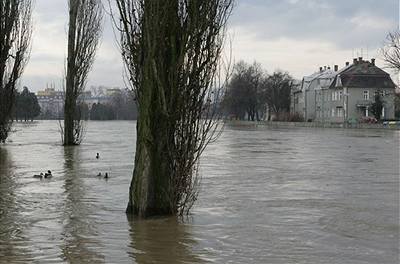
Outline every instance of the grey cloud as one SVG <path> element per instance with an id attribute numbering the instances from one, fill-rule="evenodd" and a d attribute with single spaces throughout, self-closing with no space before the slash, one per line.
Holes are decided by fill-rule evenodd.
<path id="1" fill-rule="evenodd" d="M 378 1 L 376 0 L 337 0 L 333 1 L 323 0 L 300 0 L 296 1 L 254 0 L 239 1 L 237 8 L 233 15 L 231 25 L 235 27 L 240 27 L 245 28 L 256 36 L 258 40 L 273 40 L 283 37 L 303 40 L 310 39 L 330 42 L 341 48 L 357 48 L 361 46 L 368 46 L 372 48 L 379 46 L 384 39 L 387 33 L 395 28 L 398 22 L 398 2 L 393 0 Z M 378 27 L 357 27 L 354 22 L 362 23 L 363 19 L 370 24 L 374 21 L 379 23 L 387 21 L 388 26 L 384 28 Z"/>
<path id="2" fill-rule="evenodd" d="M 248 32 L 251 36 L 255 36 L 254 42 L 275 41 L 281 39 L 297 40 L 302 41 L 303 45 L 308 41 L 329 43 L 335 46 L 337 51 L 368 46 L 372 50 L 382 45 L 388 30 L 393 30 L 398 24 L 398 0 L 236 0 L 236 5 L 229 24 L 234 28 L 240 27 L 240 32 Z M 34 75 L 37 71 L 28 72 L 23 80 L 24 84 L 31 87 L 35 90 L 42 89 L 46 82 L 53 82 L 60 83 L 65 53 L 54 50 L 55 45 L 62 45 L 63 41 L 54 44 L 54 39 L 66 36 L 68 9 L 68 0 L 36 0 L 35 16 L 37 31 L 40 27 L 50 34 L 40 36 L 44 46 L 39 49 L 35 44 L 32 51 L 30 64 L 35 70 L 42 65 L 60 65 L 60 76 L 54 76 L 44 71 L 38 76 Z M 122 75 L 122 64 L 109 17 L 105 14 L 104 30 L 101 44 L 108 47 L 100 49 L 92 71 L 89 77 L 89 84 L 101 84 L 113 86 L 123 86 Z M 250 46 L 241 51 L 243 58 L 254 56 L 254 54 L 250 54 L 254 49 Z M 290 69 L 295 67 L 288 62 L 287 58 L 282 58 L 281 67 Z M 313 57 L 315 46 L 299 52 L 307 53 L 307 57 Z M 262 56 L 272 56 L 274 51 L 270 51 L 269 55 L 259 55 Z M 103 0 L 103 4 L 107 4 L 107 0 Z M 239 36 L 234 36 L 233 42 Z M 358 28 L 356 23 L 361 24 Z M 258 58 L 262 60 L 266 58 Z"/>
<path id="3" fill-rule="evenodd" d="M 36 0 L 34 11 L 34 24 L 33 47 L 31 54 L 30 61 L 20 84 L 25 85 L 36 91 L 45 87 L 46 83 L 55 83 L 57 88 L 61 88 L 63 67 L 66 54 L 59 51 L 64 49 L 67 44 L 62 41 L 55 42 L 54 39 L 66 38 L 68 22 L 68 0 Z M 108 12 L 104 13 L 104 26 L 101 46 L 106 46 L 112 48 L 100 48 L 97 53 L 96 59 L 88 79 L 88 87 L 92 84 L 114 86 L 123 86 L 122 75 L 122 63 L 117 46 L 115 44 L 115 38 Z M 44 65 L 59 67 L 60 74 L 57 76 L 47 73 L 45 69 L 38 75 L 36 70 Z M 104 5 L 108 0 L 103 0 Z M 58 45 L 64 45 L 61 49 Z M 108 8 L 107 4 L 104 8 Z M 40 39 L 40 43 L 36 40 Z"/>

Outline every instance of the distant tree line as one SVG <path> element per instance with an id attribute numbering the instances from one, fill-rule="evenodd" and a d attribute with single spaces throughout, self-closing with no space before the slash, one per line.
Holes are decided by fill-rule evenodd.
<path id="1" fill-rule="evenodd" d="M 76 110 L 74 111 L 75 115 L 75 120 L 137 120 L 137 108 L 135 99 L 131 91 L 125 90 L 118 93 L 112 95 L 110 100 L 106 103 L 100 103 L 100 102 L 92 104 L 90 108 L 88 104 L 81 100 L 77 102 Z M 51 111 L 47 109 L 40 114 L 40 119 L 63 119 L 63 111 L 60 111 L 60 115 Z"/>
<path id="2" fill-rule="evenodd" d="M 35 94 L 29 91 L 28 87 L 24 87 L 22 92 L 17 92 L 16 90 L 14 108 L 15 106 L 14 116 L 16 121 L 33 121 L 33 119 L 39 116 L 41 112 L 41 109 L 38 102 L 37 98 Z"/>
<path id="3" fill-rule="evenodd" d="M 97 103 L 93 104 L 89 112 L 89 119 L 92 120 L 137 120 L 137 109 L 136 102 L 131 91 L 126 90 L 119 93 L 115 93 L 111 98 L 110 102 L 106 104 Z"/>
<path id="4" fill-rule="evenodd" d="M 291 98 L 291 91 L 294 85 L 294 80 L 287 72 L 277 71 L 270 75 L 263 69 L 259 63 L 255 62 L 251 65 L 241 61 L 234 66 L 233 73 L 227 88 L 222 104 L 226 116 L 233 119 L 242 120 L 246 119 L 253 121 L 266 119 L 270 120 L 273 116 L 277 119 L 289 115 Z"/>

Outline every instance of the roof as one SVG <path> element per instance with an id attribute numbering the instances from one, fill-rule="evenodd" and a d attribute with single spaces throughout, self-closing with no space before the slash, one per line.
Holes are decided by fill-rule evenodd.
<path id="1" fill-rule="evenodd" d="M 337 73 L 333 70 L 329 68 L 328 68 L 321 71 L 316 72 L 308 76 L 305 76 L 303 79 L 303 83 L 302 90 L 308 90 L 312 83 L 318 80 L 320 80 L 320 85 L 325 87 L 330 85 L 332 83 L 331 82 Z"/>
<path id="2" fill-rule="evenodd" d="M 395 85 L 390 77 L 390 75 L 375 65 L 375 64 L 368 61 L 359 61 L 343 69 L 338 72 L 330 86 L 330 88 L 341 87 L 366 88 L 395 88 Z"/>

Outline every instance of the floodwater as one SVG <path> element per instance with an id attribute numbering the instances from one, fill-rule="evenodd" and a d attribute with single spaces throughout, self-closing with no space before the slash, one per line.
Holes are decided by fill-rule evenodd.
<path id="1" fill-rule="evenodd" d="M 128 219 L 125 213 L 132 170 L 135 146 L 135 122 L 89 122 L 84 143 L 80 147 L 64 148 L 60 145 L 57 122 L 43 121 L 30 124 L 17 124 L 9 142 L 0 146 L 0 263 L 283 263 L 393 264 L 399 261 L 399 131 L 315 129 L 276 129 L 245 127 L 227 127 L 219 140 L 208 148 L 201 161 L 202 186 L 199 198 L 191 215 L 186 219 L 164 218 L 143 221 Z M 54 173 L 51 180 L 34 179 L 32 175 L 49 169 Z M 110 172 L 109 180 L 96 177 L 98 172 Z M 98 151 L 101 159 L 94 158 Z"/>

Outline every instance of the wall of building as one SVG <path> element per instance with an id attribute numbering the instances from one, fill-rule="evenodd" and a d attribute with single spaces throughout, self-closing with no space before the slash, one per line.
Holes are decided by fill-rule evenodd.
<path id="1" fill-rule="evenodd" d="M 298 92 L 293 94 L 292 95 L 292 102 L 291 107 L 292 105 L 291 112 L 293 113 L 297 113 L 301 115 L 304 119 L 304 112 L 305 108 L 304 103 L 304 97 L 302 92 Z"/>
<path id="2" fill-rule="evenodd" d="M 340 123 L 344 122 L 344 94 L 343 89 L 322 89 L 316 91 L 316 115 L 315 121 L 319 122 L 323 122 Z"/>
<path id="3" fill-rule="evenodd" d="M 310 121 L 308 120 L 314 121 L 316 117 L 315 106 L 316 108 L 315 101 L 316 97 L 315 90 L 306 90 L 304 95 L 305 105 L 305 121 Z"/>
<path id="4" fill-rule="evenodd" d="M 384 107 L 385 109 L 383 119 L 394 119 L 394 115 L 395 111 L 394 106 L 394 89 L 366 88 L 348 88 L 348 119 L 356 119 L 358 120 L 365 116 L 365 108 L 358 107 L 361 105 L 364 105 L 370 108 L 374 102 L 375 92 L 383 93 L 382 99 L 384 102 Z M 367 100 L 364 99 L 364 91 L 368 91 L 369 95 L 369 99 Z M 373 115 L 369 109 L 368 115 L 372 117 Z"/>
<path id="5" fill-rule="evenodd" d="M 384 115 L 383 119 L 394 119 L 395 112 L 394 101 L 394 89 L 366 88 L 340 88 L 336 89 L 330 89 L 310 90 L 306 91 L 306 96 L 303 96 L 303 93 L 297 93 L 298 97 L 306 99 L 306 106 L 304 106 L 304 101 L 298 100 L 293 109 L 300 113 L 302 113 L 299 109 L 306 107 L 305 115 L 304 116 L 306 121 L 309 120 L 320 122 L 339 123 L 345 122 L 345 119 L 360 121 L 366 114 L 365 108 L 360 106 L 368 106 L 368 116 L 373 117 L 371 110 L 371 107 L 374 102 L 374 96 L 376 91 L 378 91 L 385 96 L 382 97 L 384 104 Z M 364 91 L 368 91 L 369 95 L 369 99 L 364 101 Z"/>

